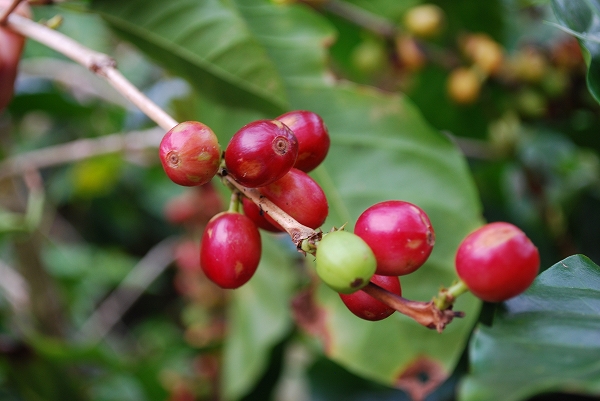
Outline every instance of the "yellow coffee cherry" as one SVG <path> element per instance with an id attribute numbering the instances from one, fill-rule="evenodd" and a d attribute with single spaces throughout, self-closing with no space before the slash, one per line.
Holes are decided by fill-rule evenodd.
<path id="1" fill-rule="evenodd" d="M 447 92 L 450 98 L 457 104 L 470 104 L 474 102 L 479 98 L 482 82 L 481 78 L 473 69 L 462 67 L 460 67 L 453 70 L 450 74 L 447 81 Z"/>
<path id="2" fill-rule="evenodd" d="M 504 58 L 503 50 L 500 44 L 495 41 L 486 34 L 479 33 L 477 34 L 471 34 L 462 38 L 461 42 L 461 46 L 465 56 L 481 69 L 486 75 L 492 75 L 498 72 L 502 65 Z"/>
<path id="3" fill-rule="evenodd" d="M 440 33 L 444 24 L 444 11 L 439 7 L 432 4 L 423 4 L 409 9 L 404 16 L 404 26 L 407 31 L 416 36 L 427 38 L 433 37 Z"/>

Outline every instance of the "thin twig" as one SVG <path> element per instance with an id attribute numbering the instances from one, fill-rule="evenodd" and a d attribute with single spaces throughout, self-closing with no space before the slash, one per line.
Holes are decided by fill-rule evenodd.
<path id="1" fill-rule="evenodd" d="M 418 323 L 430 329 L 435 329 L 441 333 L 447 324 L 448 324 L 456 317 L 464 317 L 464 312 L 455 312 L 450 309 L 441 310 L 435 305 L 433 301 L 429 302 L 425 302 L 411 301 L 388 291 L 371 282 L 365 287 L 362 290 L 373 297 L 398 311 L 403 314 L 410 317 Z"/>
<path id="2" fill-rule="evenodd" d="M 9 7 L 4 10 L 4 11 L 0 17 L 0 25 L 6 25 L 9 16 L 19 5 L 23 0 L 13 0 L 13 1 Z"/>
<path id="3" fill-rule="evenodd" d="M 18 314 L 22 313 L 28 310 L 30 305 L 29 288 L 27 282 L 23 276 L 13 268 L 1 260 L 0 261 L 0 288 L 4 293 L 7 300 Z"/>
<path id="4" fill-rule="evenodd" d="M 247 188 L 243 186 L 236 181 L 229 175 L 225 175 L 224 178 L 228 183 L 254 202 L 264 213 L 269 215 L 274 220 L 288 233 L 295 244 L 299 249 L 303 240 L 317 239 L 321 233 L 316 231 L 309 227 L 303 225 L 290 216 L 257 190 L 253 188 Z"/>
<path id="5" fill-rule="evenodd" d="M 78 333 L 78 337 L 90 343 L 99 343 L 120 320 L 125 313 L 152 283 L 174 260 L 174 248 L 177 242 L 176 238 L 167 238 L 156 245 L 144 256 L 122 281 L 119 285 L 98 307 L 83 325 Z"/>
<path id="6" fill-rule="evenodd" d="M 80 139 L 70 142 L 27 152 L 9 158 L 0 163 L 0 179 L 21 174 L 30 169 L 39 169 L 82 160 L 92 157 L 114 153 L 139 151 L 149 148 L 158 147 L 164 132 L 161 128 L 155 128 L 143 131 L 133 131 L 125 134 L 117 133 L 91 139 Z"/>
<path id="7" fill-rule="evenodd" d="M 89 69 L 96 74 L 104 78 L 124 96 L 134 104 L 149 117 L 165 130 L 169 130 L 177 124 L 175 120 L 128 81 L 116 68 L 115 60 L 105 54 L 90 49 L 69 37 L 45 26 L 15 14 L 11 14 L 8 19 L 8 28 L 22 35 L 35 40 L 61 53 Z"/>
<path id="8" fill-rule="evenodd" d="M 384 37 L 393 39 L 398 32 L 398 28 L 387 19 L 378 16 L 362 8 L 347 2 L 336 0 L 330 0 L 324 3 L 324 8 L 328 11 L 345 19 L 376 34 Z"/>

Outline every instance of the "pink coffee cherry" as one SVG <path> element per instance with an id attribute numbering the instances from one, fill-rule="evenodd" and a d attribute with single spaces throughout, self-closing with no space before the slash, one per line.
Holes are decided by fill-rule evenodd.
<path id="1" fill-rule="evenodd" d="M 293 167 L 306 172 L 313 171 L 325 158 L 328 152 L 330 145 L 330 140 L 328 130 L 320 116 L 310 111 L 302 110 L 291 111 L 280 116 L 276 119 L 287 125 L 294 133 L 298 141 L 298 157 Z"/>
<path id="2" fill-rule="evenodd" d="M 253 188 L 268 185 L 282 177 L 292 168 L 298 155 L 298 140 L 292 131 L 283 123 L 277 120 L 258 120 L 244 126 L 232 137 L 225 151 L 225 162 L 228 173 L 238 182 L 244 186 Z"/>
<path id="3" fill-rule="evenodd" d="M 239 213 L 229 212 L 223 212 L 214 216 L 207 225 L 202 237 L 200 247 L 200 266 L 208 278 L 223 289 L 235 289 L 249 281 L 257 269 L 261 256 L 261 237 L 255 224 L 247 217 Z"/>
<path id="4" fill-rule="evenodd" d="M 380 275 L 399 276 L 412 273 L 425 263 L 432 251 L 435 241 L 435 234 L 427 214 L 417 206 L 408 202 L 397 200 L 391 200 L 378 203 L 368 208 L 359 216 L 354 229 L 355 234 L 362 238 L 372 249 L 377 259 L 377 269 L 376 274 Z"/>
<path id="5" fill-rule="evenodd" d="M 187 121 L 177 125 L 167 132 L 160 143 L 159 150 L 160 159 L 165 172 L 174 183 L 184 186 L 194 186 L 206 184 L 214 177 L 218 170 L 220 162 L 221 150 L 217 137 L 209 127 L 199 122 L 193 121 Z"/>
<path id="6" fill-rule="evenodd" d="M 485 225 L 468 235 L 461 243 L 456 254 L 455 265 L 457 273 L 460 278 L 474 295 L 483 300 L 491 302 L 500 302 L 516 296 L 526 290 L 532 283 L 538 274 L 540 263 L 540 259 L 538 250 L 528 237 L 517 227 L 507 222 L 496 222 Z"/>

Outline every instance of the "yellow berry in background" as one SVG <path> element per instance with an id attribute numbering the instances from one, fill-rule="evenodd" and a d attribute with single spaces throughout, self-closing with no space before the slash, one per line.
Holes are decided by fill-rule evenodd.
<path id="1" fill-rule="evenodd" d="M 458 104 L 470 104 L 476 101 L 479 97 L 482 81 L 479 75 L 474 70 L 464 67 L 460 67 L 453 70 L 450 74 L 447 81 L 447 93 L 452 101 Z"/>
<path id="2" fill-rule="evenodd" d="M 423 4 L 409 9 L 404 16 L 403 20 L 405 29 L 412 34 L 424 38 L 430 38 L 439 34 L 443 27 L 445 18 L 443 10 L 438 6 L 431 4 Z"/>
<path id="3" fill-rule="evenodd" d="M 503 63 L 504 57 L 504 53 L 501 45 L 486 34 L 480 33 L 475 34 L 470 34 L 461 38 L 461 44 L 462 50 L 466 57 L 481 69 L 486 75 L 492 75 L 499 71 Z"/>

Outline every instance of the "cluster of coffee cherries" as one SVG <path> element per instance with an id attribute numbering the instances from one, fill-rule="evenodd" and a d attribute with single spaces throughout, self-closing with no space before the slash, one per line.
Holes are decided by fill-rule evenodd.
<path id="1" fill-rule="evenodd" d="M 206 185 L 215 175 L 232 178 L 242 187 L 254 189 L 302 226 L 318 231 L 328 216 L 328 203 L 324 191 L 308 174 L 324 160 L 329 150 L 330 140 L 326 126 L 320 116 L 310 111 L 290 111 L 272 120 L 260 120 L 247 124 L 234 134 L 223 154 L 215 134 L 205 124 L 190 121 L 179 124 L 166 133 L 160 145 L 159 153 L 165 172 L 175 183 L 186 186 Z M 386 318 L 396 310 L 393 306 L 375 298 L 362 289 L 368 285 L 374 285 L 401 298 L 400 277 L 415 272 L 429 259 L 435 242 L 434 229 L 426 212 L 411 202 L 390 199 L 369 207 L 357 219 L 353 232 L 337 228 L 325 233 L 317 231 L 308 246 L 298 245 L 301 250 L 315 255 L 317 276 L 338 294 L 350 312 L 363 319 L 374 321 Z M 462 240 L 456 256 L 456 270 L 464 291 L 469 290 L 483 300 L 494 302 L 503 301 L 524 291 L 533 281 L 539 269 L 539 255 L 537 249 L 521 230 L 509 223 L 491 223 L 480 228 Z M 218 213 L 211 218 L 202 235 L 200 247 L 200 267 L 210 280 L 225 289 L 238 288 L 250 280 L 259 265 L 262 245 L 259 229 L 274 232 L 285 232 L 284 228 L 257 204 L 234 189 L 229 211 Z M 456 291 L 450 298 L 461 294 Z"/>
<path id="2" fill-rule="evenodd" d="M 186 186 L 206 185 L 218 172 L 221 176 L 230 176 L 243 187 L 255 189 L 297 222 L 312 229 L 318 229 L 328 216 L 328 204 L 324 191 L 308 174 L 324 160 L 329 149 L 330 141 L 328 131 L 321 117 L 311 111 L 295 110 L 284 114 L 272 120 L 258 120 L 245 125 L 233 135 L 226 148 L 223 157 L 216 135 L 204 124 L 191 121 L 180 123 L 165 134 L 159 148 L 159 155 L 165 171 L 174 183 Z M 233 289 L 242 286 L 254 275 L 261 258 L 261 239 L 258 228 L 273 232 L 285 232 L 282 227 L 250 199 L 244 198 L 232 203 L 228 211 L 218 213 L 208 223 L 202 236 L 200 250 L 200 265 L 207 277 L 222 288 Z"/>

